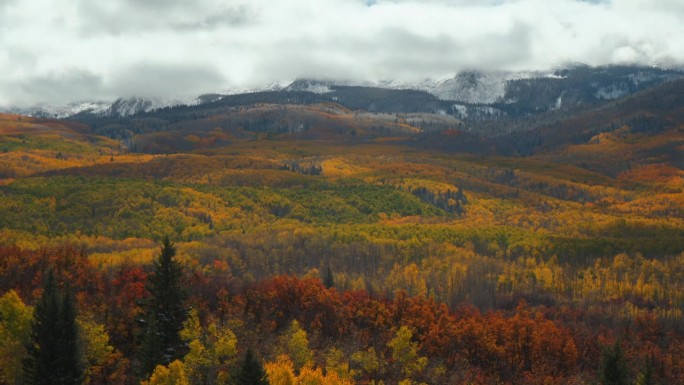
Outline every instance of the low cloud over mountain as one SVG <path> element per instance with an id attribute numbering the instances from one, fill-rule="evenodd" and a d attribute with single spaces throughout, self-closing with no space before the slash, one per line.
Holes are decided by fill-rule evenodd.
<path id="1" fill-rule="evenodd" d="M 571 0 L 417 1 L 328 0 L 313 2 L 301 0 L 278 1 L 254 0 L 185 2 L 181 1 L 140 1 L 94 2 L 87 0 L 5 0 L 0 3 L 0 105 L 27 105 L 37 103 L 61 103 L 87 99 L 110 99 L 131 95 L 157 97 L 163 94 L 177 96 L 259 85 L 301 77 L 367 81 L 445 78 L 464 70 L 540 70 L 575 61 L 596 65 L 633 63 L 680 66 L 684 61 L 684 27 L 684 4 L 675 0 L 650 1 L 640 0 L 586 1 Z"/>

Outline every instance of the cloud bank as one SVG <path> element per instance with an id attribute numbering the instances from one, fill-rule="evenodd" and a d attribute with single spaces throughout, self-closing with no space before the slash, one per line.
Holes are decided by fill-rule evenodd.
<path id="1" fill-rule="evenodd" d="M 247 88 L 300 77 L 375 81 L 393 79 L 406 80 L 447 77 L 466 69 L 497 70 L 543 70 L 569 62 L 581 62 L 594 65 L 617 64 L 684 64 L 684 3 L 680 0 L 353 0 L 201 0 L 190 2 L 182 0 L 0 0 L 0 106 L 24 106 L 37 103 L 64 103 L 81 100 L 106 100 L 122 96 L 177 97 L 237 88 Z"/>

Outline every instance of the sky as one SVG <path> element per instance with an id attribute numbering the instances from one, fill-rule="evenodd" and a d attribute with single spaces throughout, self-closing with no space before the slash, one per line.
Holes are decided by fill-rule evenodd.
<path id="1" fill-rule="evenodd" d="M 500 71 L 545 70 L 576 62 L 593 65 L 630 64 L 682 66 L 684 60 L 684 0 L 219 0 L 0 0 L 0 105 L 14 107 L 139 96 L 163 99 L 259 87 L 270 83 L 305 78 L 363 81 L 441 79 L 465 70 Z"/>

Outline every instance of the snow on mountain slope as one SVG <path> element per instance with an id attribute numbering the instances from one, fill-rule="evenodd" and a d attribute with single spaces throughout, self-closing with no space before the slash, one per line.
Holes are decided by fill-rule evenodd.
<path id="1" fill-rule="evenodd" d="M 473 103 L 490 104 L 495 102 L 504 96 L 506 82 L 510 76 L 497 73 L 463 72 L 452 78 L 435 83 L 428 91 L 439 98 L 444 100 L 468 102 Z"/>
<path id="2" fill-rule="evenodd" d="M 235 88 L 196 97 L 169 98 L 162 100 L 138 97 L 120 98 L 113 102 L 93 101 L 69 104 L 62 106 L 39 105 L 28 108 L 9 108 L 1 111 L 40 117 L 65 118 L 80 114 L 90 114 L 98 116 L 125 117 L 166 107 L 198 105 L 215 101 L 227 95 L 243 94 L 256 92 L 299 91 L 334 95 L 342 91 L 352 101 L 370 95 L 362 90 L 341 90 L 340 87 L 370 87 L 394 90 L 413 90 L 426 92 L 443 101 L 450 101 L 459 106 L 451 109 L 460 117 L 491 116 L 490 111 L 478 110 L 469 106 L 492 106 L 498 108 L 493 114 L 527 114 L 594 103 L 604 100 L 617 99 L 655 84 L 684 77 L 684 72 L 654 67 L 592 67 L 581 64 L 571 64 L 551 71 L 491 72 L 465 71 L 449 78 L 429 78 L 413 81 L 392 79 L 372 82 L 368 81 L 329 80 L 300 78 L 292 81 L 280 81 L 253 88 Z M 402 103 L 413 103 L 415 100 L 406 100 Z"/>
<path id="3" fill-rule="evenodd" d="M 352 87 L 367 87 L 392 88 L 382 84 L 383 83 L 375 83 L 364 81 L 327 80 L 311 79 L 307 79 L 299 78 L 301 79 L 296 79 L 283 88 L 284 91 L 301 91 L 322 94 L 333 92 L 333 87 L 339 86 Z"/>
<path id="4" fill-rule="evenodd" d="M 148 112 L 158 109 L 177 106 L 189 106 L 198 105 L 215 101 L 227 95 L 241 94 L 245 93 L 282 90 L 293 81 L 283 81 L 270 83 L 256 88 L 237 88 L 224 90 L 219 93 L 201 95 L 196 97 L 171 97 L 167 99 L 157 99 L 141 97 L 135 97 L 119 98 L 112 102 L 100 101 L 91 101 L 71 103 L 64 105 L 36 105 L 27 107 L 11 108 L 4 108 L 0 107 L 0 111 L 36 117 L 49 118 L 66 118 L 80 114 L 91 114 L 99 116 L 124 117 L 131 116 L 143 112 Z"/>
<path id="5" fill-rule="evenodd" d="M 60 119 L 69 117 L 80 114 L 91 114 L 99 116 L 126 117 L 142 112 L 147 112 L 161 108 L 185 105 L 196 105 L 215 100 L 222 95 L 207 96 L 203 95 L 195 98 L 177 98 L 165 100 L 159 100 L 139 97 L 119 98 L 113 102 L 91 101 L 76 103 L 72 103 L 60 106 L 50 105 L 38 105 L 29 107 L 17 108 L 9 108 L 7 112 L 42 118 L 55 118 Z"/>
<path id="6" fill-rule="evenodd" d="M 284 90 L 289 91 L 305 91 L 319 94 L 323 94 L 331 92 L 331 86 L 341 84 L 322 81 L 306 79 L 297 79 L 285 87 Z"/>
<path id="7" fill-rule="evenodd" d="M 7 112 L 12 113 L 35 117 L 46 118 L 65 118 L 83 112 L 90 112 L 100 114 L 110 109 L 111 103 L 94 101 L 89 101 L 87 102 L 71 103 L 63 106 L 45 105 L 38 105 L 30 107 L 14 108 L 7 109 Z"/>
<path id="8" fill-rule="evenodd" d="M 442 100 L 454 101 L 473 104 L 491 104 L 497 102 L 504 96 L 507 81 L 528 78 L 549 76 L 549 74 L 532 72 L 483 72 L 469 71 L 460 73 L 453 77 L 444 79 L 425 79 L 417 81 L 385 80 L 374 82 L 329 81 L 310 79 L 298 79 L 283 89 L 290 91 L 307 91 L 317 93 L 327 93 L 332 91 L 332 87 L 339 86 L 353 86 L 374 87 L 390 89 L 402 89 L 425 91 Z"/>
<path id="9" fill-rule="evenodd" d="M 454 101 L 473 104 L 492 104 L 504 97 L 507 81 L 529 78 L 550 76 L 549 74 L 533 72 L 487 72 L 467 71 L 459 73 L 453 77 L 445 79 L 427 79 L 415 82 L 399 82 L 387 81 L 378 83 L 378 86 L 396 89 L 412 89 L 425 91 L 430 93 L 442 100 Z"/>

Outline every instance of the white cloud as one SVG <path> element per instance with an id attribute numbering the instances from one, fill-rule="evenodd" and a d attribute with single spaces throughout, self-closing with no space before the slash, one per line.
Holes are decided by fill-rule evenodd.
<path id="1" fill-rule="evenodd" d="M 613 63 L 684 63 L 684 3 L 679 0 L 432 0 L 316 0 L 202 0 L 191 2 L 180 0 L 0 0 L 0 104 L 60 103 L 83 99 L 111 99 L 129 92 L 143 96 L 180 95 L 258 85 L 302 76 L 366 80 L 444 77 L 465 69 L 510 70 L 549 68 L 571 60 L 597 65 Z"/>

